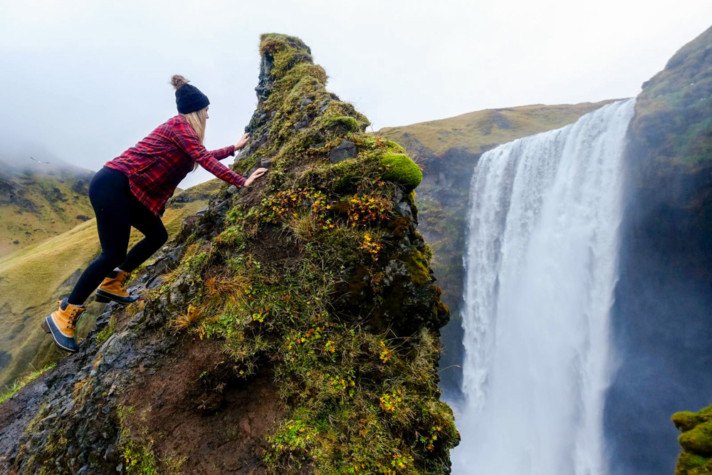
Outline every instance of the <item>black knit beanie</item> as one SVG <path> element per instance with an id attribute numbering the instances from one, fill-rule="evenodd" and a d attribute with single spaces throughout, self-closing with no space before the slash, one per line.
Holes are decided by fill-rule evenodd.
<path id="1" fill-rule="evenodd" d="M 186 114 L 200 110 L 208 106 L 210 102 L 207 96 L 202 93 L 198 88 L 189 84 L 187 80 L 182 76 L 178 75 L 174 75 L 171 79 L 171 83 L 175 88 L 176 101 L 178 112 L 182 114 Z"/>

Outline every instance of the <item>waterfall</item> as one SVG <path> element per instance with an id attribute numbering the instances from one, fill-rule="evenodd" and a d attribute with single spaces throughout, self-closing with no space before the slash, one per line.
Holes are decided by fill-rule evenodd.
<path id="1" fill-rule="evenodd" d="M 462 442 L 453 452 L 454 474 L 511 475 L 590 475 L 606 473 L 602 428 L 603 402 L 613 366 L 609 349 L 608 323 L 617 271 L 618 229 L 622 214 L 622 161 L 626 131 L 634 110 L 634 99 L 611 104 L 584 116 L 570 126 L 507 143 L 481 155 L 472 179 L 468 237 L 465 259 L 466 273 L 463 317 L 465 356 L 463 364 L 463 391 L 466 399 L 455 411 Z"/>

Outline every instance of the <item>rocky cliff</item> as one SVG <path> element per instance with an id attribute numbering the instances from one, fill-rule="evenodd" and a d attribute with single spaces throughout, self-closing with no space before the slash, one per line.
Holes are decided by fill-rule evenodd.
<path id="1" fill-rule="evenodd" d="M 674 468 L 676 451 L 675 432 L 669 421 L 670 414 L 681 409 L 702 407 L 708 404 L 712 386 L 709 369 L 712 364 L 712 321 L 709 316 L 712 305 L 712 135 L 712 27 L 677 52 L 660 73 L 644 84 L 636 103 L 636 112 L 630 126 L 627 158 L 627 203 L 622 230 L 620 273 L 612 319 L 615 353 L 620 364 L 610 390 L 606 407 L 606 429 L 611 448 L 612 473 L 670 473 Z M 692 459 L 683 454 L 678 473 L 710 473 L 688 471 L 684 461 Z M 694 459 L 701 464 L 701 454 Z"/>
<path id="2" fill-rule="evenodd" d="M 273 34 L 262 36 L 257 109 L 248 128 L 253 140 L 237 166 L 243 173 L 261 164 L 271 170 L 256 186 L 235 192 L 223 188 L 211 201 L 206 213 L 187 220 L 181 233 L 134 282 L 146 299 L 123 310 L 109 305 L 77 353 L 0 405 L 0 465 L 3 471 L 24 473 L 195 472 L 442 473 L 449 471 L 449 450 L 458 440 L 450 409 L 438 399 L 438 330 L 449 317 L 429 267 L 430 251 L 417 230 L 413 191 L 423 177 L 420 170 L 397 143 L 363 134 L 368 119 L 325 89 L 326 73 L 313 62 L 309 48 L 296 38 Z"/>

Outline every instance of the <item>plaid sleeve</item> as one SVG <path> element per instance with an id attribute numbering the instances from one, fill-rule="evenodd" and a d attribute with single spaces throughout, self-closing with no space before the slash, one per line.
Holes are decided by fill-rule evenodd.
<path id="1" fill-rule="evenodd" d="M 235 145 L 231 145 L 226 147 L 211 151 L 210 152 L 216 160 L 221 160 L 229 156 L 234 155 L 236 150 L 234 146 Z"/>
<path id="2" fill-rule="evenodd" d="M 245 178 L 219 162 L 217 158 L 203 146 L 194 130 L 188 123 L 179 123 L 173 129 L 173 133 L 174 139 L 178 146 L 182 149 L 196 162 L 215 176 L 220 179 L 238 187 L 244 186 Z"/>

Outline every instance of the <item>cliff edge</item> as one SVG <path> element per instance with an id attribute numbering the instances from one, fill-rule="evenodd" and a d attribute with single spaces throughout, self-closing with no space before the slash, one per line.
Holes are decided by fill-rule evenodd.
<path id="1" fill-rule="evenodd" d="M 257 108 L 248 127 L 253 139 L 235 168 L 243 173 L 257 166 L 269 166 L 269 173 L 251 188 L 235 191 L 222 187 L 203 214 L 187 219 L 179 236 L 133 282 L 145 299 L 124 309 L 109 305 L 78 351 L 0 405 L 0 469 L 5 472 L 96 473 L 256 473 L 378 473 L 449 472 L 449 451 L 459 440 L 450 408 L 438 400 L 438 330 L 449 318 L 430 268 L 430 250 L 418 232 L 413 192 L 423 175 L 399 144 L 364 134 L 368 119 L 325 89 L 326 73 L 312 61 L 310 49 L 297 38 L 272 34 L 262 36 Z"/>

